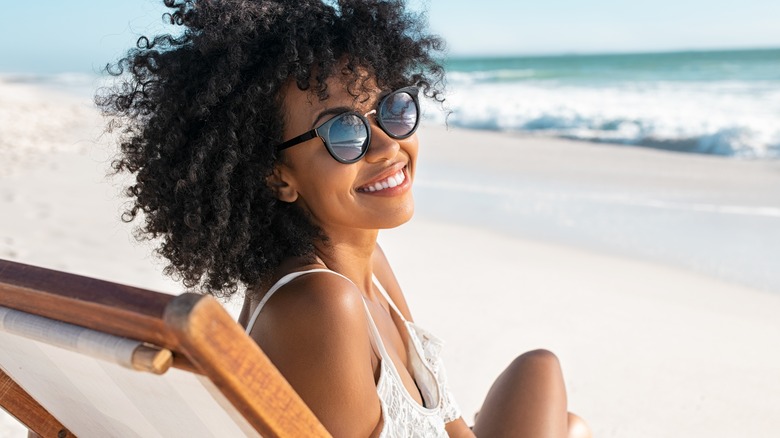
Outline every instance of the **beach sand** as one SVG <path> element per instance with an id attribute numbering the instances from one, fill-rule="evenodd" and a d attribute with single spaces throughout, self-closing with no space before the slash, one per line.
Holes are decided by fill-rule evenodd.
<path id="1" fill-rule="evenodd" d="M 551 349 L 561 358 L 569 394 L 570 409 L 587 419 L 597 437 L 763 437 L 776 436 L 780 425 L 780 289 L 775 271 L 780 203 L 780 171 L 776 164 L 677 154 L 640 148 L 590 144 L 425 126 L 421 131 L 421 160 L 416 181 L 417 215 L 407 226 L 381 232 L 380 240 L 403 286 L 416 321 L 447 341 L 444 352 L 453 390 L 469 423 L 493 380 L 516 355 L 535 348 Z M 102 122 L 88 101 L 25 86 L 0 83 L 0 229 L 0 257 L 173 293 L 182 288 L 160 274 L 163 263 L 151 256 L 152 246 L 133 241 L 130 226 L 119 221 L 121 208 L 120 185 L 106 179 L 109 157 L 106 138 L 99 137 Z M 23 437 L 26 431 L 4 414 L 0 418 L 0 436 Z M 26 113 L 13 109 L 23 103 Z"/>

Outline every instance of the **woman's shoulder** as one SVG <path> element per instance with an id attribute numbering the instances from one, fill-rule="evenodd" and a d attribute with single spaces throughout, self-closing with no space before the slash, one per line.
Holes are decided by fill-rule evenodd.
<path id="1" fill-rule="evenodd" d="M 365 324 L 366 318 L 361 292 L 351 281 L 323 267 L 316 267 L 296 272 L 302 273 L 288 283 L 277 289 L 262 309 L 262 317 L 257 320 L 259 324 L 261 320 L 267 322 L 264 326 L 276 326 L 285 330 L 310 331 L 321 325 L 346 328 L 355 324 Z M 336 330 L 333 334 L 339 334 L 341 330 Z"/>

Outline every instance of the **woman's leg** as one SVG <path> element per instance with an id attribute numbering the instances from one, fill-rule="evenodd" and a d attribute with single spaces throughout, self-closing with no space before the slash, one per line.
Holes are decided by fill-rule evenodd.
<path id="1" fill-rule="evenodd" d="M 517 357 L 498 378 L 491 388 L 480 411 L 473 429 L 476 436 L 481 438 L 508 437 L 518 438 L 523 437 L 544 438 L 589 437 L 590 433 L 584 422 L 578 417 L 567 412 L 567 401 L 565 388 L 558 358 L 552 353 L 545 350 L 535 350 Z"/>

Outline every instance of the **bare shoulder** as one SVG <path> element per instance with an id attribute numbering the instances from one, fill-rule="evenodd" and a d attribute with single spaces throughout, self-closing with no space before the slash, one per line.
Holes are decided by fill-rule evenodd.
<path id="1" fill-rule="evenodd" d="M 262 311 L 263 319 L 284 325 L 286 329 L 301 330 L 307 331 L 314 323 L 330 323 L 334 321 L 341 321 L 345 326 L 354 323 L 365 323 L 366 317 L 360 291 L 352 282 L 334 273 L 322 272 L 316 272 L 302 275 L 281 288 L 271 298 Z M 333 333 L 338 334 L 339 330 Z"/>
<path id="2" fill-rule="evenodd" d="M 379 424 L 381 413 L 372 364 L 372 350 L 366 313 L 360 292 L 352 282 L 332 273 L 311 273 L 300 277 L 281 288 L 269 299 L 252 331 L 252 336 L 333 436 L 370 436 Z"/>
<path id="3" fill-rule="evenodd" d="M 387 292 L 390 297 L 394 302 L 407 320 L 412 321 L 411 313 L 399 283 L 384 252 L 377 243 L 373 256 L 373 268 L 375 275 Z"/>
<path id="4" fill-rule="evenodd" d="M 277 357 L 281 359 L 301 352 L 305 354 L 315 354 L 321 350 L 337 347 L 341 350 L 363 348 L 362 355 L 370 359 L 370 341 L 366 315 L 360 292 L 352 282 L 332 273 L 310 273 L 296 279 L 281 288 L 269 299 L 258 318 L 251 335 L 272 358 Z"/>

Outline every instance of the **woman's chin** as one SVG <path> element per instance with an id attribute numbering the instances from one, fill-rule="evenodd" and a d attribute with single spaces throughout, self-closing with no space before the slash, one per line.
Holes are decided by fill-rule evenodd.
<path id="1" fill-rule="evenodd" d="M 398 227 L 410 221 L 414 214 L 414 205 L 412 204 L 406 208 L 398 214 L 393 216 L 393 218 L 378 228 L 382 229 L 390 229 Z"/>

